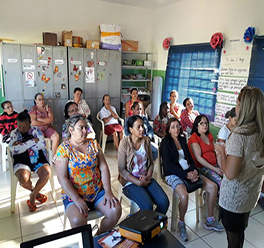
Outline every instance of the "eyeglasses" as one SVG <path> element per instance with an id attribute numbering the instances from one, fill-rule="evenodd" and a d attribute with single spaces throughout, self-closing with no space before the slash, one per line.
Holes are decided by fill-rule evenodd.
<path id="1" fill-rule="evenodd" d="M 201 123 L 197 123 L 200 125 L 208 125 L 208 122 L 199 122 Z"/>
<path id="2" fill-rule="evenodd" d="M 75 113 L 73 112 L 77 113 L 78 111 L 78 109 L 71 109 L 73 110 L 69 110 L 68 113 Z"/>
<path id="3" fill-rule="evenodd" d="M 179 125 L 175 125 L 177 126 L 171 126 L 170 129 L 176 129 L 174 128 L 180 129 L 182 127 Z"/>
<path id="4" fill-rule="evenodd" d="M 14 107 L 11 105 L 4 108 L 5 109 L 10 109 Z"/>

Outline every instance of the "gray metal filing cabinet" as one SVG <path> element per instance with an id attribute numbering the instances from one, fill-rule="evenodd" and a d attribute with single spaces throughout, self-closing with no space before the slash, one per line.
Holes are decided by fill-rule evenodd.
<path id="1" fill-rule="evenodd" d="M 52 108 L 54 116 L 54 126 L 61 136 L 61 128 L 64 121 L 63 111 L 66 101 L 73 98 L 73 92 L 75 87 L 79 87 L 83 89 L 83 97 L 87 102 L 91 110 L 95 130 L 99 139 L 100 124 L 96 120 L 96 115 L 102 106 L 102 98 L 104 94 L 110 94 L 112 105 L 116 107 L 118 114 L 120 110 L 121 86 L 121 51 L 101 50 L 78 48 L 54 47 L 50 46 L 13 44 L 3 43 L 2 48 L 5 89 L 5 98 L 13 103 L 15 111 L 19 112 L 26 108 L 28 109 L 33 106 L 35 94 L 39 92 L 44 94 L 45 102 Z"/>

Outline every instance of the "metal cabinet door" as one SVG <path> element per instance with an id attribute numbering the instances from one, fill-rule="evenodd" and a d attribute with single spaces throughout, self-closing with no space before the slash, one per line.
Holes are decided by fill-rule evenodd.
<path id="1" fill-rule="evenodd" d="M 70 97 L 72 100 L 73 96 L 73 92 L 76 87 L 81 87 L 79 88 L 84 89 L 83 84 L 83 48 L 77 48 L 69 47 L 68 50 L 68 54 L 69 82 L 69 87 Z"/>
<path id="2" fill-rule="evenodd" d="M 63 125 L 65 121 L 64 114 L 64 107 L 66 103 L 66 100 L 62 99 L 54 99 L 53 102 L 53 111 L 54 121 L 53 123 L 56 130 L 59 134 L 61 137 L 62 131 L 62 125 Z"/>
<path id="3" fill-rule="evenodd" d="M 109 90 L 109 50 L 97 50 L 97 92 L 97 96 L 98 98 L 102 98 L 104 94 L 108 94 Z"/>
<path id="4" fill-rule="evenodd" d="M 111 98 L 113 97 L 117 97 L 120 98 L 121 92 L 121 53 L 120 51 L 116 51 L 110 50 L 109 53 L 109 91 L 108 91 Z"/>
<path id="5" fill-rule="evenodd" d="M 36 46 L 26 45 L 21 45 L 21 55 L 22 75 L 22 84 L 24 99 L 27 100 L 32 100 L 37 92 L 37 85 L 38 81 L 37 70 L 37 63 Z"/>
<path id="6" fill-rule="evenodd" d="M 67 48 L 65 47 L 53 47 L 53 59 L 52 57 L 53 63 L 53 73 L 54 89 L 54 93 L 53 98 L 58 99 L 65 99 L 65 101 L 69 99 L 68 96 L 68 84 L 67 63 Z"/>
<path id="7" fill-rule="evenodd" d="M 83 49 L 83 63 L 84 69 L 83 67 L 84 77 L 84 94 L 83 98 L 95 98 L 97 94 L 96 74 L 96 68 L 97 64 L 96 57 L 96 50 L 94 49 Z"/>
<path id="8" fill-rule="evenodd" d="M 20 49 L 20 45 L 18 44 L 9 44 L 3 43 L 2 46 L 3 60 L 4 74 L 5 92 L 5 96 L 6 100 L 23 100 L 23 96 L 21 72 L 21 62 Z"/>
<path id="9" fill-rule="evenodd" d="M 37 49 L 38 65 L 38 76 L 37 91 L 42 93 L 43 94 L 45 99 L 52 99 L 53 97 L 54 86 L 53 83 L 53 73 L 52 68 L 53 70 L 52 57 L 52 46 L 37 46 L 36 49 Z"/>

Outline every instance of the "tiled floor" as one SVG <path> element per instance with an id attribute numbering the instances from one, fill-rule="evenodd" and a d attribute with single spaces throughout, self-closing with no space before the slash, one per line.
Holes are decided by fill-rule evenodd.
<path id="1" fill-rule="evenodd" d="M 9 171 L 0 173 L 0 248 L 18 247 L 21 242 L 47 235 L 62 231 L 63 227 L 63 222 L 64 208 L 60 196 L 60 186 L 56 179 L 57 201 L 55 205 L 50 192 L 50 186 L 48 183 L 42 191 L 48 194 L 48 199 L 47 203 L 37 206 L 40 208 L 34 213 L 29 213 L 26 203 L 29 193 L 20 186 L 18 190 L 19 200 L 16 206 L 15 214 L 10 214 L 10 176 Z M 189 241 L 184 244 L 187 248 L 206 248 L 210 247 L 219 248 L 226 248 L 227 244 L 225 232 L 219 233 L 203 229 L 204 219 L 204 209 L 200 206 L 200 221 L 197 225 L 196 221 L 195 200 L 194 194 L 190 194 L 188 210 L 185 219 L 189 236 Z M 244 246 L 246 248 L 251 248 L 255 247 L 260 248 L 264 247 L 264 212 L 258 205 L 252 212 L 249 222 L 249 226 L 246 231 L 246 240 Z M 117 164 L 117 152 L 112 144 L 107 144 L 106 152 L 105 156 L 109 166 L 111 174 L 111 178 L 113 193 L 118 194 L 119 183 L 117 180 L 118 171 Z M 129 213 L 129 206 L 126 201 L 122 201 L 123 213 L 121 219 L 122 221 Z M 172 190 L 163 185 L 164 189 L 167 193 L 170 199 L 172 199 Z M 171 213 L 171 205 L 168 212 L 169 222 L 168 228 L 170 231 Z M 177 237 L 177 232 L 172 233 Z M 68 223 L 67 228 L 70 228 Z"/>

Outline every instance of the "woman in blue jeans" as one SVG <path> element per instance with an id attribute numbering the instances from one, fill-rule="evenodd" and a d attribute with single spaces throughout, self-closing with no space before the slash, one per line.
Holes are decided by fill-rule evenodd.
<path id="1" fill-rule="evenodd" d="M 153 203 L 158 207 L 155 210 L 166 215 L 169 205 L 169 200 L 166 194 L 157 182 L 152 178 L 153 170 L 153 162 L 150 142 L 149 138 L 144 136 L 144 127 L 143 120 L 139 115 L 134 115 L 129 118 L 127 123 L 129 132 L 129 136 L 121 141 L 118 151 L 118 164 L 119 176 L 118 178 L 123 187 L 123 193 L 130 199 L 136 202 L 140 209 L 146 209 L 153 210 Z"/>

